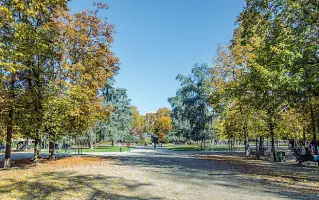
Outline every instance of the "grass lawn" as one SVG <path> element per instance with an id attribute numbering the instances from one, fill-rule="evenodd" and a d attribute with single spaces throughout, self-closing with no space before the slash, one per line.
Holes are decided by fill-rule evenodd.
<path id="1" fill-rule="evenodd" d="M 94 149 L 90 149 L 86 147 L 87 148 L 82 148 L 82 151 L 83 153 L 88 152 L 121 152 L 120 149 L 121 148 L 122 148 L 122 152 L 127 152 L 127 147 L 123 146 L 96 146 Z M 44 152 L 46 153 L 49 151 L 47 150 L 43 150 L 40 152 Z M 63 153 L 66 151 L 64 149 L 60 151 Z M 129 148 L 132 149 L 136 147 L 132 146 Z M 71 154 L 73 151 L 71 148 L 70 150 Z M 59 152 L 59 150 L 56 150 L 54 151 Z M 77 148 L 76 149 L 75 147 L 76 151 L 78 151 Z"/>
<path id="2" fill-rule="evenodd" d="M 98 146 L 94 148 L 96 149 L 91 149 L 85 148 L 87 149 L 82 149 L 82 152 L 121 152 L 120 149 L 121 148 L 122 148 L 122 152 L 127 152 L 127 147 L 123 146 L 104 146 L 98 147 Z M 135 148 L 134 146 L 131 146 L 130 149 Z"/>
<path id="3" fill-rule="evenodd" d="M 169 145 L 165 146 L 170 150 L 177 151 L 211 151 L 225 151 L 229 150 L 229 146 L 227 145 L 218 145 L 206 147 L 205 148 L 204 146 L 202 150 L 200 146 L 186 145 Z M 244 147 L 242 146 L 237 146 L 233 147 L 233 150 L 244 150 Z"/>

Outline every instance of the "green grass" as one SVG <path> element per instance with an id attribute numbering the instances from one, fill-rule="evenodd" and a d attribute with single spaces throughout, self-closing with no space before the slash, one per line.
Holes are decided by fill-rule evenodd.
<path id="1" fill-rule="evenodd" d="M 95 147 L 95 149 L 91 150 L 93 149 L 82 149 L 82 152 L 120 152 L 120 148 L 122 148 L 122 152 L 127 152 L 127 147 L 123 146 L 102 146 L 104 147 L 100 146 L 102 147 Z M 130 149 L 135 148 L 134 146 L 131 146 Z"/>
<path id="2" fill-rule="evenodd" d="M 169 146 L 165 146 L 170 150 L 175 151 L 225 151 L 229 150 L 229 146 L 227 145 L 220 145 L 205 147 L 204 146 L 202 150 L 200 146 L 184 145 L 167 145 Z M 233 149 L 234 151 L 239 150 L 244 150 L 244 147 L 240 147 L 236 146 L 237 147 L 233 147 Z"/>
<path id="3" fill-rule="evenodd" d="M 120 152 L 120 148 L 122 147 L 122 152 L 127 152 L 127 147 L 123 146 L 98 146 L 96 147 L 94 148 L 96 149 L 90 149 L 86 147 L 87 148 L 82 148 L 82 151 L 83 153 L 88 152 Z M 63 149 L 60 151 L 56 149 L 55 151 L 56 153 L 59 152 L 63 153 L 66 151 Z M 48 150 L 43 150 L 40 152 L 47 153 L 48 153 Z M 74 152 L 71 148 L 70 151 L 70 153 L 72 153 Z M 136 147 L 132 146 L 129 148 L 132 149 Z M 79 151 L 77 150 L 79 149 L 75 148 L 77 152 Z M 81 152 L 81 149 L 80 150 Z"/>

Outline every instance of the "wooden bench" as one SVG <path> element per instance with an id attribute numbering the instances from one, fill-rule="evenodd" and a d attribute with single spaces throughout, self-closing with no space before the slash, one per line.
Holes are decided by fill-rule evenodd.
<path id="1" fill-rule="evenodd" d="M 254 148 L 250 148 L 249 150 L 249 154 L 252 155 L 256 156 L 257 158 L 261 157 L 265 157 L 270 158 L 271 156 L 271 152 L 266 148 L 264 148 L 261 152 L 260 150 L 256 152 L 256 149 Z"/>

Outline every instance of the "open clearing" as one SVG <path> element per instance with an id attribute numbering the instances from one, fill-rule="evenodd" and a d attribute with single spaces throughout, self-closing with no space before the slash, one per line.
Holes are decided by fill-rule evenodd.
<path id="1" fill-rule="evenodd" d="M 244 159 L 235 154 L 212 152 L 203 154 L 197 153 L 179 153 L 159 150 L 155 152 L 125 153 L 120 156 L 105 154 L 86 156 L 77 156 L 62 158 L 56 161 L 43 161 L 39 164 L 27 164 L 16 161 L 13 169 L 0 171 L 0 199 L 115 199 L 209 199 L 319 199 L 319 172 L 318 168 L 287 163 L 276 163 L 258 160 Z"/>

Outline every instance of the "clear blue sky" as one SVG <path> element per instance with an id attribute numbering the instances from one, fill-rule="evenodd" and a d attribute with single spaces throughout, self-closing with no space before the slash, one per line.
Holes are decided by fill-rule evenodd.
<path id="1" fill-rule="evenodd" d="M 109 22 L 115 24 L 118 32 L 115 36 L 115 42 L 112 49 L 120 59 L 121 67 L 119 74 L 115 79 L 117 87 L 122 87 L 128 89 L 128 95 L 132 100 L 132 104 L 137 106 L 140 112 L 155 111 L 161 107 L 170 107 L 167 98 L 174 95 L 180 84 L 174 79 L 179 73 L 184 74 L 189 74 L 191 68 L 197 62 L 207 62 L 211 67 L 213 58 L 216 52 L 216 47 L 218 43 L 226 44 L 232 37 L 233 30 L 235 26 L 234 22 L 244 6 L 245 0 L 103 0 L 109 5 L 110 9 L 106 11 L 103 11 L 102 15 L 107 17 Z M 91 8 L 94 0 L 73 0 L 70 4 L 73 11 L 79 11 L 85 9 Z"/>

